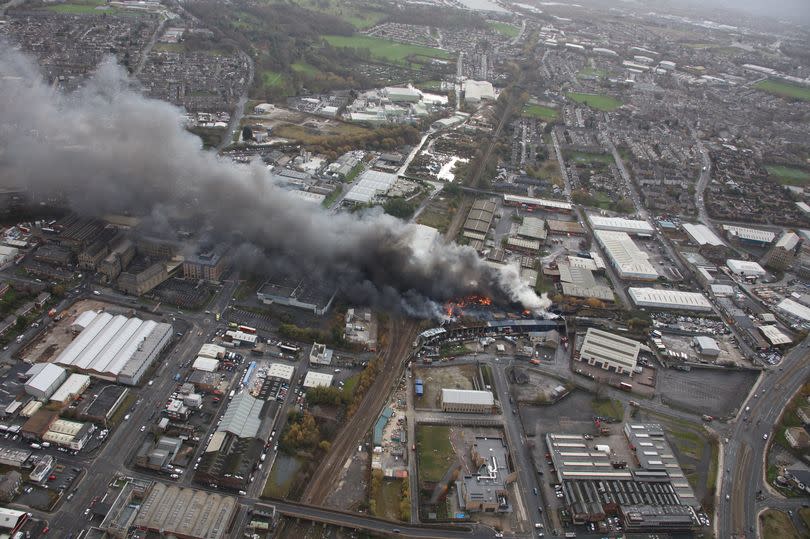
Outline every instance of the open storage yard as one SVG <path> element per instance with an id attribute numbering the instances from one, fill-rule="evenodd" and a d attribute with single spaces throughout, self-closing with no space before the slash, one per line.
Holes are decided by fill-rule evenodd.
<path id="1" fill-rule="evenodd" d="M 464 364 L 462 365 L 445 365 L 434 367 L 417 367 L 413 369 L 414 379 L 422 379 L 424 383 L 424 396 L 415 402 L 415 408 L 441 409 L 441 389 L 482 389 L 479 372 L 477 364 Z"/>

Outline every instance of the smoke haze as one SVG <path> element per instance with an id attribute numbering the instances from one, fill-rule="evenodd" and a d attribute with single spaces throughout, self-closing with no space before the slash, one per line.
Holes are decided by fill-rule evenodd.
<path id="1" fill-rule="evenodd" d="M 417 256 L 411 247 L 415 228 L 378 211 L 355 215 L 343 214 L 331 215 L 292 196 L 275 184 L 262 164 L 239 165 L 200 149 L 200 139 L 184 130 L 182 111 L 167 103 L 146 98 L 134 90 L 122 69 L 107 59 L 79 90 L 67 96 L 47 86 L 34 61 L 4 45 L 0 57 L 0 168 L 5 182 L 34 192 L 63 197 L 74 211 L 89 217 L 121 212 L 142 216 L 149 231 L 169 239 L 175 235 L 170 223 L 195 218 L 202 236 L 211 241 L 225 241 L 234 247 L 236 262 L 251 271 L 285 270 L 299 276 L 305 273 L 340 287 L 351 301 L 423 317 L 435 317 L 446 300 L 475 293 L 493 296 L 497 302 L 520 302 L 525 308 L 540 312 L 550 303 L 520 281 L 517 269 L 496 270 L 485 264 L 472 248 L 451 244 Z"/>

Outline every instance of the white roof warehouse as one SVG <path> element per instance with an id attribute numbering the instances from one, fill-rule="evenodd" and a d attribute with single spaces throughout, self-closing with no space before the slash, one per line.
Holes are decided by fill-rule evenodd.
<path id="1" fill-rule="evenodd" d="M 595 328 L 588 328 L 579 355 L 580 361 L 586 361 L 589 365 L 600 366 L 603 370 L 613 371 L 619 374 L 626 374 L 632 377 L 633 371 L 637 365 L 638 354 L 643 349 L 648 349 L 639 342 Z"/>
<path id="2" fill-rule="evenodd" d="M 708 312 L 712 310 L 712 305 L 702 294 L 694 292 L 686 292 L 674 290 L 664 290 L 651 288 L 629 287 L 628 293 L 636 306 L 642 307 Z"/>

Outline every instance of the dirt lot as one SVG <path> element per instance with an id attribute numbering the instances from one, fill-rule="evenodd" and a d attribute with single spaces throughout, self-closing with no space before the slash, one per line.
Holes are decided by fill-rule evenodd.
<path id="1" fill-rule="evenodd" d="M 643 367 L 642 373 L 634 373 L 632 378 L 611 372 L 606 371 L 600 367 L 588 365 L 587 363 L 578 361 L 571 359 L 573 370 L 579 374 L 615 386 L 623 382 L 633 384 L 632 393 L 638 394 L 650 399 L 654 394 L 657 375 L 657 369 L 650 367 Z"/>
<path id="2" fill-rule="evenodd" d="M 476 364 L 457 365 L 429 367 L 425 366 L 413 368 L 413 379 L 422 379 L 424 383 L 424 397 L 415 401 L 415 409 L 441 409 L 441 392 L 442 388 L 451 389 L 479 389 L 481 385 L 478 367 Z"/>
<path id="3" fill-rule="evenodd" d="M 669 405 L 702 414 L 708 414 L 717 417 L 726 417 L 734 413 L 748 393 L 758 375 L 755 371 L 740 371 L 716 369 L 692 369 L 689 373 L 672 369 L 660 369 L 657 388 L 663 402 Z"/>
<path id="4" fill-rule="evenodd" d="M 721 352 L 717 358 L 699 355 L 698 349 L 692 346 L 693 340 L 692 336 L 684 336 L 664 333 L 662 340 L 668 349 L 672 349 L 673 351 L 686 353 L 689 357 L 688 361 L 693 362 L 711 364 L 723 364 L 732 363 L 742 367 L 746 367 L 751 365 L 750 361 L 747 361 L 738 347 L 730 341 L 730 336 L 726 335 L 716 335 L 713 337 L 718 344 Z"/>
<path id="5" fill-rule="evenodd" d="M 513 396 L 516 401 L 520 403 L 530 403 L 543 404 L 550 403 L 558 398 L 558 393 L 554 390 L 560 386 L 565 386 L 565 383 L 557 379 L 533 370 L 516 367 L 513 369 L 517 382 L 510 384 Z M 520 383 L 523 379 L 527 379 L 526 383 Z"/>
<path id="6" fill-rule="evenodd" d="M 344 510 L 356 510 L 367 500 L 367 469 L 369 465 L 369 452 L 365 450 L 361 452 L 355 452 L 339 472 L 340 480 L 336 488 L 325 500 L 326 506 Z"/>
<path id="7" fill-rule="evenodd" d="M 123 309 L 98 300 L 83 300 L 76 303 L 66 312 L 64 317 L 24 350 L 21 355 L 21 359 L 28 363 L 35 363 L 51 361 L 55 357 L 73 340 L 74 335 L 69 329 L 78 314 L 88 310 L 99 310 L 103 309 L 113 312 Z"/>

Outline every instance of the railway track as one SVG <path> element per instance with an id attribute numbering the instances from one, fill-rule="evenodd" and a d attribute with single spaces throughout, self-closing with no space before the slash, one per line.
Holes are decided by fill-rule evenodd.
<path id="1" fill-rule="evenodd" d="M 339 476 L 338 472 L 367 433 L 391 393 L 391 389 L 399 380 L 411 351 L 413 340 L 417 337 L 418 321 L 399 318 L 391 320 L 389 333 L 391 340 L 387 348 L 382 354 L 383 363 L 373 385 L 368 390 L 356 412 L 338 434 L 332 444 L 330 451 L 321 462 L 311 478 L 301 498 L 302 503 L 317 505 L 322 505 L 327 497 L 334 489 Z"/>

